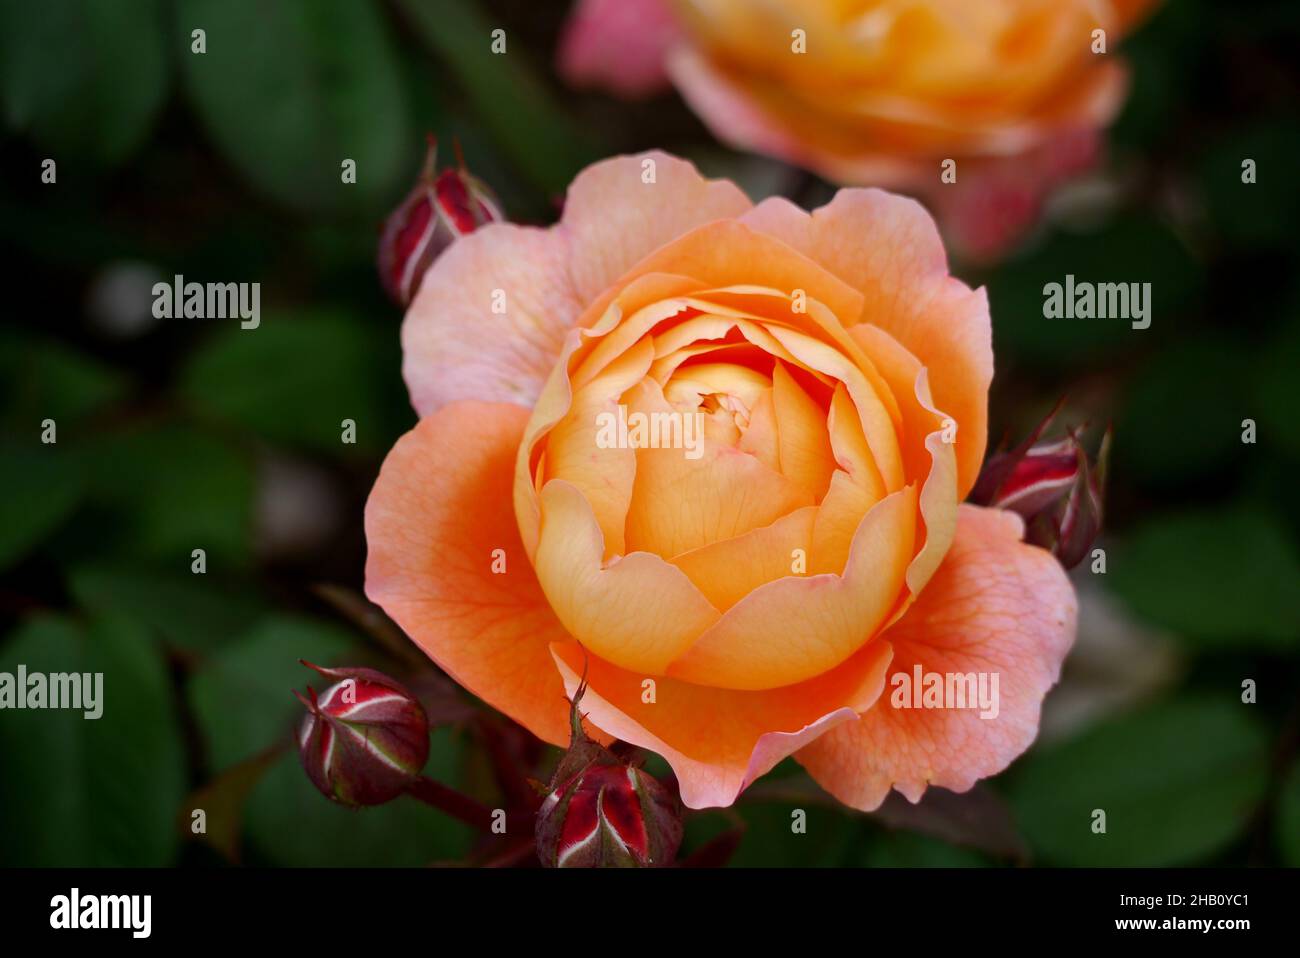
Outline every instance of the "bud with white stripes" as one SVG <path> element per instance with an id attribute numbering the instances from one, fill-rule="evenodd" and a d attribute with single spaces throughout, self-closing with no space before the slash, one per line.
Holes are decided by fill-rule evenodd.
<path id="1" fill-rule="evenodd" d="M 335 682 L 318 696 L 309 686 L 307 696 L 294 693 L 308 710 L 299 731 L 300 758 L 308 777 L 326 797 L 349 806 L 379 805 L 399 796 L 419 777 L 429 754 L 428 722 L 422 706 L 404 686 L 380 672 L 365 668 L 324 668 L 302 660 L 303 664 Z"/>

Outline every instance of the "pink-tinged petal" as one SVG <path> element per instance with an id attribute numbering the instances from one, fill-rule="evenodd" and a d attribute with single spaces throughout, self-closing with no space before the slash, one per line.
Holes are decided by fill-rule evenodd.
<path id="1" fill-rule="evenodd" d="M 672 240 L 711 220 L 738 216 L 752 204 L 729 180 L 705 180 L 690 163 L 660 152 L 602 160 L 580 173 L 570 187 L 561 223 L 548 230 L 495 223 L 457 240 L 429 269 L 402 325 L 403 371 L 416 411 L 424 415 L 451 401 L 472 400 L 534 405 L 558 357 L 565 337 L 594 299 L 640 260 Z M 653 161 L 654 183 L 643 183 L 643 160 Z M 597 316 L 609 305 L 605 302 L 595 305 Z"/>
<path id="2" fill-rule="evenodd" d="M 952 245 L 968 259 L 987 262 L 1001 257 L 1037 222 L 1048 196 L 1065 182 L 1093 168 L 1101 157 L 1104 136 L 1095 128 L 1085 127 L 1058 133 L 1034 149 L 1012 156 L 964 161 L 958 181 L 929 191 L 929 197 Z"/>
<path id="3" fill-rule="evenodd" d="M 797 758 L 823 787 L 847 805 L 868 811 L 877 808 L 893 786 L 915 803 L 930 783 L 959 792 L 969 789 L 978 779 L 998 773 L 1029 746 L 1036 736 L 1042 699 L 1055 681 L 1075 634 L 1077 601 L 1066 575 L 1048 551 L 1022 543 L 1023 522 L 1012 513 L 962 505 L 954 542 L 938 571 L 907 614 L 881 637 L 895 647 L 889 687 L 858 723 L 837 728 L 799 752 Z M 911 676 L 917 664 L 926 673 L 998 673 L 998 716 L 981 719 L 979 709 L 903 709 L 891 704 L 897 675 Z"/>
<path id="4" fill-rule="evenodd" d="M 852 722 L 880 696 L 891 653 L 888 643 L 872 642 L 835 670 L 803 683 L 763 692 L 730 691 L 698 686 L 665 677 L 652 677 L 640 672 L 623 670 L 585 653 L 578 644 L 553 643 L 552 652 L 570 695 L 574 694 L 585 671 L 589 685 L 580 707 L 590 722 L 612 736 L 659 753 L 670 763 L 677 777 L 683 802 L 689 808 L 729 806 L 743 789 L 791 754 L 842 722 Z"/>
<path id="5" fill-rule="evenodd" d="M 547 741 L 561 745 L 568 741 L 568 703 L 548 650 L 549 643 L 570 640 L 542 593 L 521 542 L 511 506 L 511 485 L 515 455 L 528 413 L 514 404 L 453 403 L 426 417 L 399 441 L 387 457 L 366 506 L 365 526 L 367 542 L 366 591 L 440 667 L 460 684 Z M 505 572 L 493 572 L 494 553 L 499 548 L 504 556 Z"/>
<path id="6" fill-rule="evenodd" d="M 658 150 L 617 157 L 591 165 L 576 177 L 568 191 L 561 225 L 570 249 L 569 265 L 574 289 L 583 303 L 589 303 L 637 264 L 664 245 L 711 221 L 737 217 L 751 207 L 751 201 L 729 180 L 709 180 L 702 177 L 693 164 Z M 691 269 L 658 271 L 697 275 Z"/>
<path id="7" fill-rule="evenodd" d="M 935 405 L 954 418 L 959 426 L 956 445 L 959 497 L 964 499 L 978 475 L 987 440 L 987 395 L 993 372 L 990 318 L 985 290 L 973 291 L 948 274 L 946 254 L 933 220 L 921 205 L 912 200 L 875 189 L 843 189 L 828 204 L 809 215 L 781 198 L 766 200 L 741 219 L 748 225 L 783 239 L 863 294 L 862 322 L 884 329 L 927 368 Z"/>
<path id="8" fill-rule="evenodd" d="M 561 233 L 507 224 L 490 224 L 454 242 L 429 268 L 402 325 L 403 373 L 416 411 L 424 416 L 455 400 L 507 402 L 529 407 L 535 402 L 556 360 L 565 335 L 580 314 L 582 305 L 569 279 L 566 244 Z"/>
<path id="9" fill-rule="evenodd" d="M 576 87 L 601 87 L 629 99 L 640 98 L 662 91 L 668 84 L 665 60 L 669 50 L 682 36 L 682 30 L 667 0 L 578 0 L 564 27 L 558 50 L 558 70 L 567 82 Z"/>

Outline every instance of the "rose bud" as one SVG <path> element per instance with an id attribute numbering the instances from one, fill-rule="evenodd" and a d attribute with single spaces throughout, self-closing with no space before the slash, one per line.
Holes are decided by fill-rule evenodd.
<path id="1" fill-rule="evenodd" d="M 380 672 L 365 668 L 322 668 L 303 660 L 303 664 L 335 682 L 318 697 L 310 686 L 307 697 L 293 692 L 308 709 L 299 732 L 300 757 L 306 773 L 316 787 L 330 799 L 352 807 L 383 804 L 403 793 L 420 775 L 429 753 L 428 723 L 422 706 L 406 688 Z"/>
<path id="2" fill-rule="evenodd" d="M 1026 541 L 1052 551 L 1067 570 L 1083 560 L 1101 529 L 1103 514 L 1103 490 L 1111 437 L 1109 427 L 1103 437 L 1094 465 L 1081 440 L 1083 428 L 1069 428 L 1064 438 L 1039 442 L 1040 437 L 1062 406 L 1060 402 L 1017 448 L 991 456 L 970 495 L 973 503 L 1015 511 L 1026 520 Z"/>
<path id="3" fill-rule="evenodd" d="M 503 221 L 499 203 L 485 184 L 467 171 L 462 156 L 457 167 L 436 172 L 436 141 L 430 135 L 424 165 L 416 186 L 385 221 L 378 249 L 378 269 L 385 289 L 394 301 L 405 308 L 413 298 L 424 274 L 437 257 L 458 238 L 489 222 Z"/>
<path id="4" fill-rule="evenodd" d="M 546 867 L 646 867 L 672 864 L 684 833 L 680 805 L 676 796 L 650 775 L 586 736 L 577 704 L 585 688 L 579 687 L 571 709 L 571 745 L 553 774 L 546 797 L 536 817 L 536 836 L 539 859 Z"/>

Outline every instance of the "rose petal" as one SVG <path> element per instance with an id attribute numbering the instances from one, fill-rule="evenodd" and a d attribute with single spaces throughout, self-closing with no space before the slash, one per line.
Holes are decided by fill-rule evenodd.
<path id="1" fill-rule="evenodd" d="M 946 256 L 934 222 L 917 202 L 878 190 L 841 189 L 830 203 L 809 215 L 781 199 L 766 200 L 743 218 L 750 225 L 778 236 L 849 283 L 864 295 L 863 321 L 886 331 L 927 368 L 935 404 L 957 421 L 958 493 L 963 499 L 973 485 L 983 459 L 987 436 L 987 395 L 993 372 L 990 319 L 985 291 L 974 291 L 948 275 Z"/>
<path id="2" fill-rule="evenodd" d="M 733 689 L 762 690 L 803 681 L 833 669 L 864 645 L 892 612 L 903 585 L 906 567 L 913 554 L 916 500 L 914 487 L 908 487 L 881 500 L 861 519 L 843 575 L 790 576 L 762 585 L 733 606 L 668 667 L 668 675 L 687 681 Z"/>
<path id="3" fill-rule="evenodd" d="M 454 403 L 425 418 L 399 441 L 386 458 L 366 506 L 366 595 L 383 608 L 425 653 L 460 684 L 549 742 L 563 745 L 568 740 L 567 701 L 548 651 L 548 643 L 570 640 L 539 587 L 521 543 L 510 505 L 512 467 L 528 411 L 512 404 Z M 494 550 L 502 549 L 505 572 L 493 572 Z"/>
<path id="4" fill-rule="evenodd" d="M 551 650 L 570 694 L 574 694 L 585 670 L 589 686 L 581 706 L 590 721 L 618 739 L 655 751 L 669 762 L 677 777 L 683 802 L 690 809 L 730 805 L 745 787 L 801 747 L 841 722 L 853 722 L 857 713 L 871 706 L 880 694 L 891 651 L 887 643 L 873 642 L 838 668 L 808 682 L 764 692 L 729 691 L 697 686 L 660 676 L 647 684 L 648 675 L 615 667 L 593 656 L 584 656 L 582 648 L 573 642 L 552 644 Z"/>
<path id="5" fill-rule="evenodd" d="M 1023 523 L 1015 514 L 962 505 L 955 540 L 938 572 L 905 616 L 881 637 L 896 647 L 890 674 L 911 675 L 915 663 L 930 673 L 997 671 L 999 678 L 998 717 L 983 720 L 978 710 L 894 708 L 891 704 L 892 685 L 858 723 L 837 728 L 799 752 L 797 758 L 823 787 L 847 805 L 868 811 L 877 808 L 893 786 L 915 803 L 930 783 L 959 792 L 969 789 L 978 779 L 1000 772 L 1034 741 L 1043 697 L 1058 677 L 1061 664 L 1074 638 L 1077 608 L 1074 592 L 1060 565 L 1047 551 L 1022 543 Z"/>

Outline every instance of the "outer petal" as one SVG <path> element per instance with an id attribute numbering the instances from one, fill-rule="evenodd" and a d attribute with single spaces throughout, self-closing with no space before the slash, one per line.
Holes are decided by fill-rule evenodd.
<path id="1" fill-rule="evenodd" d="M 882 636 L 896 647 L 890 674 L 910 674 L 917 663 L 928 673 L 996 671 L 999 676 L 999 710 L 996 718 L 982 719 L 978 710 L 896 708 L 891 704 L 892 684 L 858 723 L 838 727 L 798 753 L 798 759 L 821 785 L 846 804 L 868 811 L 880 806 L 892 785 L 915 803 L 929 783 L 964 792 L 979 779 L 1001 771 L 1030 745 L 1036 735 L 1042 698 L 1058 678 L 1060 666 L 1075 636 L 1077 601 L 1063 569 L 1047 551 L 1020 542 L 1024 523 L 1012 513 L 963 505 L 953 545 L 940 568 L 909 612 Z"/>
<path id="2" fill-rule="evenodd" d="M 698 686 L 665 677 L 655 678 L 653 701 L 647 701 L 644 673 L 622 670 L 594 657 L 584 659 L 582 648 L 575 643 L 556 643 L 551 647 L 569 693 L 573 693 L 586 666 L 589 687 L 581 703 L 592 724 L 612 736 L 659 753 L 671 764 L 678 778 L 683 802 L 690 808 L 729 806 L 745 787 L 801 747 L 840 723 L 854 723 L 857 713 L 869 707 L 880 695 L 891 652 L 888 643 L 874 641 L 834 671 L 800 684 L 763 692 L 728 691 Z"/>
<path id="3" fill-rule="evenodd" d="M 959 498 L 964 498 L 972 487 L 983 459 L 987 436 L 987 395 L 993 372 L 991 326 L 986 295 L 949 276 L 945 252 L 933 220 L 917 202 L 876 189 L 847 189 L 839 191 L 830 203 L 809 215 L 783 199 L 767 199 L 741 220 L 790 244 L 864 294 L 862 321 L 884 329 L 927 368 L 935 405 L 953 417 L 959 425 L 956 445 Z"/>
<path id="4" fill-rule="evenodd" d="M 638 261 L 666 243 L 706 222 L 740 215 L 752 205 L 742 192 L 727 180 L 705 180 L 690 163 L 659 152 L 617 157 L 588 166 L 571 184 L 561 222 L 549 230 L 494 223 L 457 240 L 429 269 L 403 323 L 403 371 L 416 411 L 424 415 L 453 400 L 477 400 L 533 405 L 557 359 L 565 336 L 592 300 Z M 642 181 L 643 160 L 654 161 L 655 182 Z"/>
<path id="5" fill-rule="evenodd" d="M 591 165 L 576 177 L 568 191 L 561 227 L 570 242 L 572 283 L 582 301 L 587 304 L 650 253 L 696 227 L 714 220 L 738 217 L 753 205 L 743 192 L 728 180 L 706 180 L 691 163 L 658 150 L 640 154 L 616 157 Z M 653 182 L 647 182 L 649 168 L 653 170 Z"/>
<path id="6" fill-rule="evenodd" d="M 568 742 L 567 705 L 563 685 L 549 654 L 548 643 L 569 640 L 542 593 L 520 540 L 510 501 L 515 453 L 529 412 L 515 405 L 466 402 L 450 405 L 427 417 L 401 439 L 386 458 L 366 507 L 365 526 L 367 542 L 366 591 L 440 667 L 460 684 L 552 744 Z M 506 572 L 492 573 L 494 549 L 505 551 Z"/>
<path id="7" fill-rule="evenodd" d="M 568 277 L 566 239 L 561 233 L 507 224 L 491 224 L 456 241 L 429 268 L 402 325 L 403 373 L 416 411 L 424 416 L 457 399 L 533 404 L 553 366 L 565 334 L 581 312 L 581 304 Z"/>

